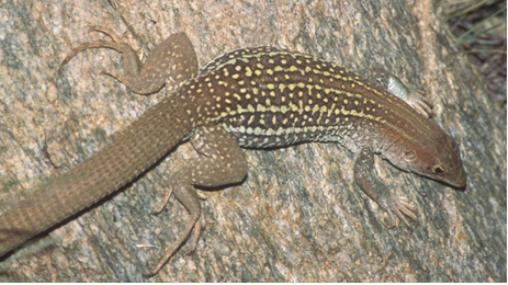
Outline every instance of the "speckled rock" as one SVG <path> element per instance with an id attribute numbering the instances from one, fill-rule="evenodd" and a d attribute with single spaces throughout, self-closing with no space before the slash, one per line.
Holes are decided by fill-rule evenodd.
<path id="1" fill-rule="evenodd" d="M 342 148 L 328 144 L 305 144 L 273 151 L 246 151 L 250 168 L 246 183 L 219 191 L 205 192 L 203 220 L 204 230 L 195 252 L 186 256 L 186 245 L 155 278 L 145 279 L 141 274 L 157 261 L 163 247 L 172 241 L 184 225 L 188 214 L 174 199 L 160 216 L 149 215 L 160 196 L 172 186 L 164 178 L 183 161 L 196 155 L 190 146 L 183 145 L 155 169 L 123 191 L 64 224 L 1 262 L 0 281 L 403 281 L 506 281 L 506 125 L 494 105 L 483 95 L 486 83 L 456 48 L 432 1 L 332 1 L 163 1 L 3 0 L 0 8 L 0 210 L 30 191 L 46 177 L 75 165 L 101 147 L 109 135 L 136 119 L 147 108 L 167 95 L 164 91 L 148 97 L 136 95 L 111 78 L 100 75 L 101 70 L 120 71 L 119 55 L 110 50 L 91 50 L 80 54 L 58 75 L 58 66 L 67 53 L 80 42 L 104 36 L 86 31 L 89 25 L 103 25 L 118 32 L 145 57 L 149 50 L 171 33 L 184 31 L 193 42 L 201 65 L 228 50 L 247 46 L 272 45 L 315 55 L 358 71 L 365 77 L 372 75 L 370 67 L 381 65 L 407 82 L 424 90 L 435 107 L 435 120 L 459 141 L 468 175 L 468 187 L 462 192 L 414 175 L 400 172 L 382 160 L 376 163 L 377 172 L 395 192 L 409 198 L 419 211 L 418 222 L 411 226 L 388 227 L 382 212 L 356 188 L 352 179 L 352 155 Z"/>

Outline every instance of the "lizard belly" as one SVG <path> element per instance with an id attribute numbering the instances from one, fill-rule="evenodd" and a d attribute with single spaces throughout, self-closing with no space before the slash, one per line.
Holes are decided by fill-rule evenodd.
<path id="1" fill-rule="evenodd" d="M 272 128 L 264 128 L 259 126 L 255 127 L 248 127 L 241 125 L 226 124 L 225 122 L 224 127 L 237 141 L 240 146 L 247 148 L 274 148 L 283 147 L 300 143 L 309 142 L 334 142 L 341 143 L 345 141 L 339 132 L 340 128 L 333 128 L 333 129 L 322 126 L 292 127 L 288 128 L 284 127 Z"/>
<path id="2" fill-rule="evenodd" d="M 356 121 L 358 128 L 354 128 L 347 124 L 325 125 L 319 124 L 301 123 L 304 117 L 309 117 L 313 114 L 302 114 L 293 116 L 291 120 L 280 118 L 274 118 L 274 114 L 266 113 L 263 117 L 259 116 L 237 116 L 229 117 L 221 123 L 227 131 L 235 138 L 239 145 L 245 148 L 273 148 L 284 147 L 300 143 L 311 142 L 333 142 L 339 144 L 353 152 L 357 152 L 363 147 L 367 145 L 377 148 L 375 136 L 377 132 L 368 126 L 364 126 L 364 122 L 360 120 Z"/>
<path id="3" fill-rule="evenodd" d="M 277 130 L 268 133 L 260 128 L 225 126 L 226 130 L 234 136 L 240 146 L 248 148 L 272 148 L 283 147 L 303 142 L 314 141 L 331 141 L 335 138 L 325 138 L 325 135 L 316 133 L 289 133 L 277 132 Z"/>

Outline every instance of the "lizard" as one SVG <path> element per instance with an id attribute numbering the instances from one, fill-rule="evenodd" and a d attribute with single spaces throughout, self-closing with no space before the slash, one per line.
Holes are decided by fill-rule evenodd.
<path id="1" fill-rule="evenodd" d="M 91 30 L 105 34 L 109 39 L 85 42 L 74 48 L 63 60 L 59 70 L 81 51 L 93 48 L 110 48 L 122 54 L 123 74 L 102 73 L 113 77 L 134 93 L 149 95 L 166 88 L 168 95 L 124 129 L 113 134 L 104 148 L 69 170 L 51 177 L 29 196 L 22 199 L 0 215 L 0 256 L 6 256 L 33 238 L 92 206 L 144 174 L 180 144 L 190 141 L 199 156 L 190 160 L 170 174 L 172 189 L 166 193 L 155 211 L 161 212 L 172 195 L 185 207 L 190 217 L 184 229 L 164 251 L 160 260 L 145 276 L 156 275 L 194 231 L 192 246 L 196 245 L 200 230 L 201 203 L 195 187 L 223 187 L 244 181 L 249 168 L 242 148 L 269 149 L 307 142 L 339 143 L 354 154 L 353 172 L 354 180 L 361 190 L 391 216 L 406 223 L 417 218 L 417 212 L 406 199 L 393 195 L 376 174 L 373 165 L 376 154 L 402 171 L 411 172 L 441 182 L 457 189 L 466 188 L 466 176 L 458 144 L 430 118 L 429 106 L 414 98 L 398 79 L 387 74 L 374 80 L 367 80 L 333 63 L 315 58 L 309 55 L 268 46 L 237 49 L 218 57 L 200 69 L 192 43 L 184 33 L 173 34 L 156 46 L 142 63 L 133 48 L 122 41 L 120 36 L 103 27 L 92 27 Z"/>

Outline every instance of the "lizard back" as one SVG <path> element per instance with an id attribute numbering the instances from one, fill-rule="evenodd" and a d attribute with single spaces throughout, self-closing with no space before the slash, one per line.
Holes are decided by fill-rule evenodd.
<path id="1" fill-rule="evenodd" d="M 356 75 L 333 63 L 315 59 L 310 56 L 269 47 L 259 47 L 242 49 L 230 52 L 214 60 L 203 68 L 200 76 L 192 80 L 182 87 L 182 96 L 194 96 L 196 108 L 190 111 L 192 117 L 206 116 L 206 122 L 221 122 L 228 131 L 234 135 L 241 146 L 253 148 L 267 148 L 285 146 L 300 142 L 311 141 L 338 142 L 353 150 L 371 142 L 376 149 L 382 148 L 387 132 L 403 134 L 420 141 L 426 135 L 441 130 L 432 121 L 417 113 L 404 101 L 384 90 L 378 89 Z"/>

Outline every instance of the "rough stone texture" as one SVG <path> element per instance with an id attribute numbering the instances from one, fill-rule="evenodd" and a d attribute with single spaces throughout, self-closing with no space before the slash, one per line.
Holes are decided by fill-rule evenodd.
<path id="1" fill-rule="evenodd" d="M 249 176 L 245 184 L 214 192 L 204 192 L 204 231 L 195 253 L 188 256 L 184 247 L 153 281 L 506 281 L 506 124 L 504 117 L 484 95 L 486 83 L 456 48 L 445 25 L 438 16 L 437 1 L 260 1 L 196 1 L 134 0 L 100 1 L 50 0 L 46 1 L 0 0 L 0 206 L 4 207 L 48 176 L 78 163 L 103 145 L 107 136 L 131 122 L 147 108 L 165 96 L 164 92 L 148 97 L 137 96 L 112 79 L 98 74 L 103 69 L 120 71 L 119 56 L 110 50 L 95 50 L 79 54 L 59 76 L 55 71 L 69 50 L 80 42 L 101 37 L 87 32 L 87 25 L 103 25 L 125 33 L 125 39 L 137 48 L 143 56 L 157 43 L 176 31 L 185 31 L 194 44 L 201 65 L 228 50 L 247 46 L 273 45 L 312 54 L 341 64 L 370 76 L 369 68 L 378 64 L 415 86 L 424 89 L 435 106 L 436 120 L 460 142 L 468 177 L 468 188 L 462 192 L 414 175 L 400 172 L 383 161 L 378 161 L 376 169 L 392 190 L 409 198 L 419 210 L 418 222 L 411 227 L 389 227 L 383 223 L 384 215 L 352 182 L 352 154 L 334 145 L 307 144 L 273 151 L 248 151 Z M 172 241 L 183 227 L 186 211 L 174 199 L 160 216 L 149 215 L 152 208 L 167 187 L 164 177 L 182 161 L 196 155 L 190 146 L 183 145 L 157 168 L 122 192 L 19 251 L 1 263 L 1 281 L 143 281 L 142 272 L 159 258 L 160 248 Z"/>

